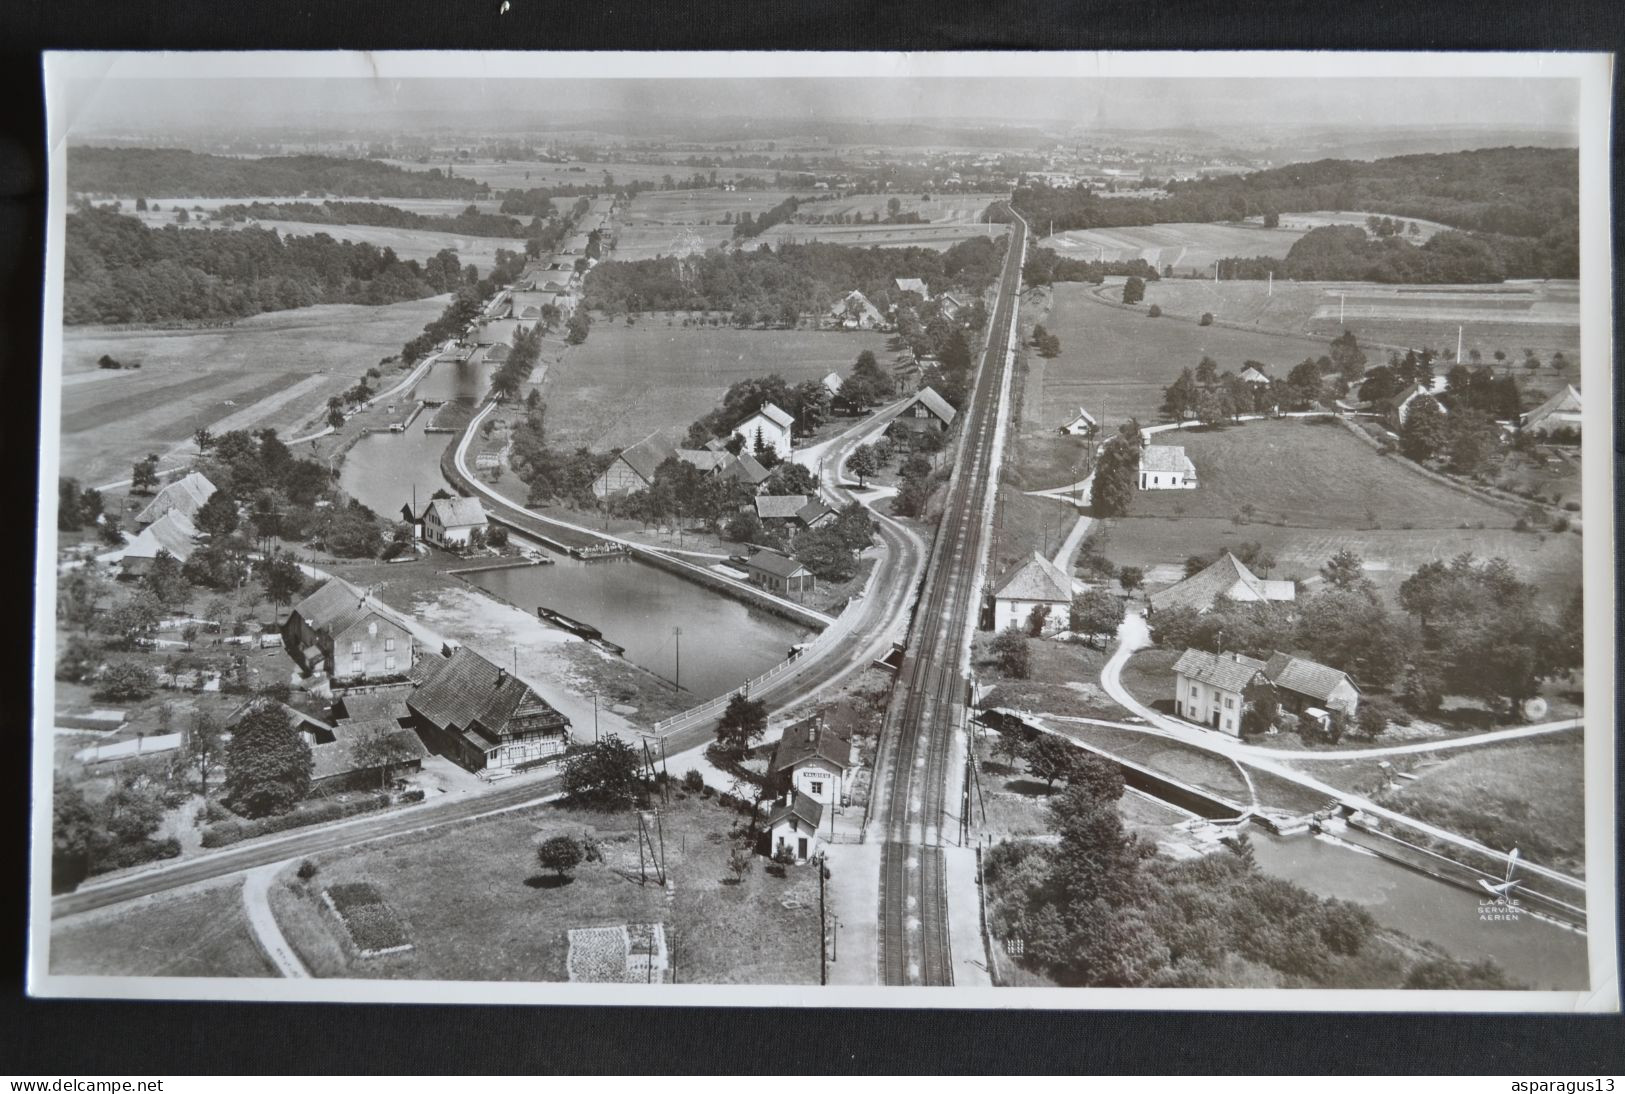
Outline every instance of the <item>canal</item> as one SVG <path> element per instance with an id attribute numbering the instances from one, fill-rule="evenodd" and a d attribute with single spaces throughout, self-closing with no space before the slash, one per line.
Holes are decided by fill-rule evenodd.
<path id="1" fill-rule="evenodd" d="M 608 641 L 624 646 L 627 660 L 669 681 L 679 682 L 696 703 L 721 695 L 783 660 L 793 645 L 809 638 L 813 631 L 635 559 L 584 562 L 549 552 L 556 564 L 469 574 L 469 580 L 528 613 L 544 606 L 599 628 Z M 377 432 L 361 438 L 346 452 L 339 484 L 348 495 L 380 514 L 397 520 L 402 506 L 410 502 L 415 488 L 419 506 L 444 485 L 438 461 L 454 435 L 424 432 L 429 415 L 424 413 L 403 433 Z M 433 373 L 423 384 L 435 382 Z"/>
<path id="2" fill-rule="evenodd" d="M 1401 931 L 1414 939 L 1430 941 L 1455 957 L 1469 962 L 1492 957 L 1514 981 L 1542 990 L 1585 990 L 1589 985 L 1587 937 L 1527 914 L 1514 921 L 1481 920 L 1478 894 L 1427 876 L 1348 845 L 1309 835 L 1280 837 L 1252 828 L 1251 839 L 1260 869 L 1296 883 L 1319 896 L 1344 899 L 1364 906 L 1381 925 Z"/>

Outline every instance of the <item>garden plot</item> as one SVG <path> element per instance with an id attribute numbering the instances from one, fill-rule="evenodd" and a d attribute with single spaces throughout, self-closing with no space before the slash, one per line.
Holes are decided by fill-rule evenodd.
<path id="1" fill-rule="evenodd" d="M 369 958 L 404 953 L 413 949 L 410 935 L 405 926 L 370 882 L 352 882 L 329 886 L 323 890 L 323 903 L 339 918 L 359 956 Z"/>

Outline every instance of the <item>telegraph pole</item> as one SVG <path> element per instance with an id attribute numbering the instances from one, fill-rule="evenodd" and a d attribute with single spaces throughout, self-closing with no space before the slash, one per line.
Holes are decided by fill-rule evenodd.
<path id="1" fill-rule="evenodd" d="M 673 633 L 676 644 L 675 651 L 675 670 L 674 689 L 680 691 L 680 641 L 682 630 L 681 625 L 673 627 Z"/>
<path id="2" fill-rule="evenodd" d="M 817 863 L 820 897 L 820 980 L 821 986 L 828 984 L 828 946 L 825 888 L 825 855 L 821 853 Z"/>

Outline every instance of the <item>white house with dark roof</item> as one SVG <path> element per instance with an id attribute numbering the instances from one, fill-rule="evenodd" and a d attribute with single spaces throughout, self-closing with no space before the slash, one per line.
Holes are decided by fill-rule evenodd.
<path id="1" fill-rule="evenodd" d="M 1152 444 L 1141 448 L 1138 472 L 1138 488 L 1142 490 L 1163 489 L 1194 489 L 1198 486 L 1196 468 L 1181 446 Z"/>
<path id="2" fill-rule="evenodd" d="M 1092 414 L 1085 408 L 1080 407 L 1077 415 L 1060 427 L 1060 432 L 1073 436 L 1092 436 L 1098 432 L 1099 424 Z"/>
<path id="3" fill-rule="evenodd" d="M 844 801 L 847 795 L 849 774 L 854 771 L 851 741 L 827 726 L 821 716 L 815 716 L 788 727 L 775 747 L 768 769 L 769 784 L 781 792 L 792 791 L 806 795 L 826 807 L 832 807 Z"/>
<path id="4" fill-rule="evenodd" d="M 414 727 L 440 751 L 471 771 L 499 771 L 563 755 L 569 740 L 570 720 L 506 670 L 465 647 L 455 650 L 448 658 L 427 658 L 429 667 L 405 701 Z"/>
<path id="5" fill-rule="evenodd" d="M 326 673 L 331 683 L 346 684 L 404 678 L 415 663 L 416 649 L 411 633 L 393 618 L 377 610 L 366 591 L 335 577 L 293 606 L 280 631 L 285 650 L 305 674 Z"/>
<path id="6" fill-rule="evenodd" d="M 1174 665 L 1175 686 L 1174 691 L 1175 711 L 1182 718 L 1239 738 L 1245 690 L 1256 682 L 1267 682 L 1264 662 L 1234 652 L 1216 653 L 1188 648 Z"/>
<path id="7" fill-rule="evenodd" d="M 934 389 L 926 385 L 917 390 L 899 412 L 895 419 L 898 424 L 916 431 L 931 430 L 946 431 L 955 419 L 957 410 Z"/>
<path id="8" fill-rule="evenodd" d="M 744 446 L 743 451 L 754 454 L 759 448 L 773 451 L 781 460 L 789 459 L 792 449 L 792 428 L 795 420 L 789 413 L 771 403 L 764 403 L 758 410 L 734 426 L 730 435 L 740 438 Z"/>
<path id="9" fill-rule="evenodd" d="M 424 538 L 429 542 L 445 548 L 467 547 L 471 542 L 476 530 L 483 532 L 487 525 L 487 518 L 482 505 L 476 497 L 435 498 L 424 512 L 423 519 Z"/>
<path id="10" fill-rule="evenodd" d="M 1052 632 L 1066 628 L 1073 594 L 1071 578 L 1058 565 L 1034 551 L 1032 557 L 1009 571 L 995 589 L 993 616 L 994 631 L 1003 631 L 1012 625 L 1026 631 L 1034 610 L 1041 607 L 1048 609 L 1046 632 Z"/>
<path id="11" fill-rule="evenodd" d="M 766 854 L 774 855 L 787 850 L 797 862 L 804 862 L 817 853 L 819 828 L 825 811 L 821 803 L 798 791 L 792 791 L 772 808 L 765 823 Z"/>

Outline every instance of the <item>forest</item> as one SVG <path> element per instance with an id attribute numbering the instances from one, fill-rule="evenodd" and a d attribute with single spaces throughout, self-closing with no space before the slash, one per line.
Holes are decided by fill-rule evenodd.
<path id="1" fill-rule="evenodd" d="M 71 190 L 81 193 L 145 198 L 330 196 L 380 198 L 473 198 L 489 196 L 489 186 L 474 180 L 455 177 L 437 168 L 414 172 L 375 160 L 306 155 L 239 158 L 196 153 L 181 149 L 78 147 L 68 151 L 68 179 Z"/>
<path id="2" fill-rule="evenodd" d="M 514 216 L 484 213 L 471 205 L 454 216 L 430 216 L 379 203 L 325 201 L 319 204 L 308 202 L 290 202 L 237 204 L 220 206 L 211 216 L 212 220 L 226 222 L 253 220 L 291 221 L 311 224 L 356 225 L 449 232 L 473 236 L 518 239 L 536 235 L 546 228 L 545 219 L 532 219 L 529 225 Z"/>
<path id="3" fill-rule="evenodd" d="M 444 251 L 423 263 L 400 260 L 392 250 L 365 243 L 338 242 L 323 234 L 285 237 L 267 229 L 215 230 L 147 227 L 139 220 L 102 209 L 89 209 L 67 215 L 64 258 L 64 322 L 68 324 L 158 322 L 213 322 L 323 303 L 384 304 L 430 296 L 459 287 L 474 270 L 462 268 L 455 252 Z"/>
<path id="4" fill-rule="evenodd" d="M 857 288 L 883 313 L 899 294 L 893 280 L 902 277 L 922 277 L 934 294 L 954 287 L 978 294 L 998 276 L 1006 240 L 976 237 L 940 252 L 920 247 L 858 248 L 826 243 L 784 244 L 775 251 L 765 246 L 735 253 L 628 261 L 607 260 L 594 267 L 585 280 L 584 301 L 588 306 L 606 313 L 696 309 L 749 312 L 786 318 L 824 311 L 839 297 Z"/>
<path id="5" fill-rule="evenodd" d="M 1438 233 L 1418 246 L 1396 236 L 1371 238 L 1364 229 L 1354 226 L 1330 226 L 1313 229 L 1294 243 L 1285 259 L 1262 257 L 1220 259 L 1217 274 L 1224 279 L 1257 280 L 1272 276 L 1298 280 L 1354 280 L 1396 284 L 1457 284 L 1496 283 L 1508 278 L 1573 278 L 1578 276 L 1578 237 L 1542 240 L 1451 231 Z"/>

